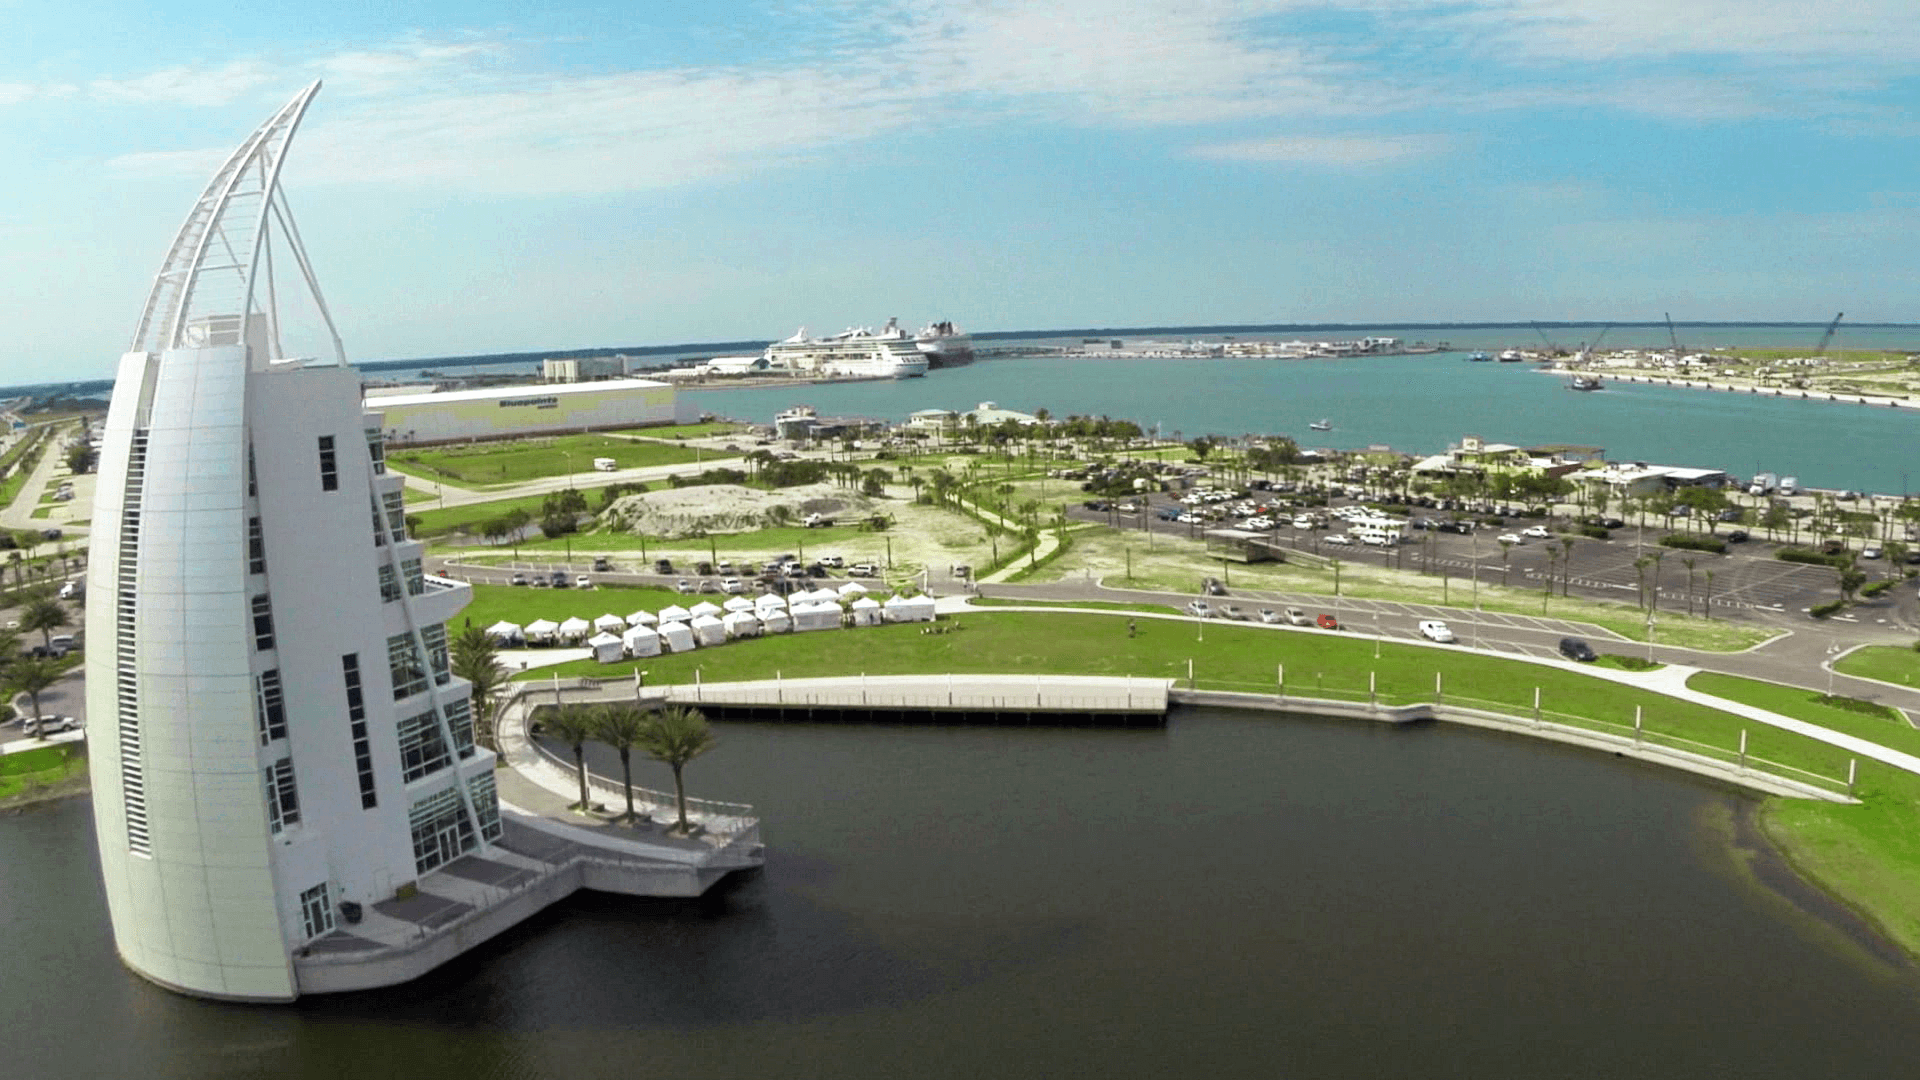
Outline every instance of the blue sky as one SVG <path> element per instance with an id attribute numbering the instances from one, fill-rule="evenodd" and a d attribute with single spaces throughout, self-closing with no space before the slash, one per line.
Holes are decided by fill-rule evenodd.
<path id="1" fill-rule="evenodd" d="M 791 0 L 769 3 L 290 5 L 281 13 L 196 3 L 58 5 L 0 1 L 0 312 L 0 383 L 105 376 L 127 341 L 167 244 L 219 159 L 308 81 L 324 79 L 283 177 L 335 318 L 355 359 L 783 336 L 795 329 L 951 318 L 969 329 L 1266 322 L 1655 318 L 1916 321 L 1920 3 L 1860 0 L 1837 6 L 1770 0 L 1244 0 Z"/>

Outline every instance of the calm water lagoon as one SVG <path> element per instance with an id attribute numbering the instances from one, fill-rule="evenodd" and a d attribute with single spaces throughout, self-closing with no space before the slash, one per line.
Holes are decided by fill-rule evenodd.
<path id="1" fill-rule="evenodd" d="M 1403 728 L 1194 709 L 1160 731 L 721 724 L 718 749 L 688 768 L 692 793 L 755 801 L 765 816 L 767 868 L 696 901 L 643 901 L 583 894 L 420 982 L 390 991 L 259 1008 L 190 1001 L 145 984 L 113 959 L 84 799 L 0 819 L 0 969 L 7 973 L 6 1074 L 21 1077 L 373 1076 L 511 1078 L 637 1075 L 673 1077 L 1406 1077 L 1896 1076 L 1910 1071 L 1920 977 L 1845 916 L 1787 878 L 1745 837 L 1752 801 L 1676 774 L 1524 739 L 1436 727 Z"/>

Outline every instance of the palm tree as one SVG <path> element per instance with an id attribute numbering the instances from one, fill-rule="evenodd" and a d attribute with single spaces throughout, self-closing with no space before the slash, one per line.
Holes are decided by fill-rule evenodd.
<path id="1" fill-rule="evenodd" d="M 507 682 L 506 672 L 498 660 L 498 648 L 492 636 L 481 628 L 470 623 L 451 641 L 451 669 L 454 676 L 467 680 L 470 685 L 470 703 L 479 743 L 490 750 L 499 751 L 495 743 L 492 710 L 494 696 Z"/>
<path id="2" fill-rule="evenodd" d="M 69 621 L 68 613 L 62 604 L 50 594 L 42 591 L 30 597 L 20 616 L 20 628 L 27 632 L 42 632 L 43 644 L 50 650 L 51 630 L 66 626 Z"/>
<path id="3" fill-rule="evenodd" d="M 595 714 L 600 707 L 586 704 L 562 705 L 555 707 L 544 720 L 544 732 L 570 746 L 575 757 L 580 796 L 578 804 L 572 808 L 585 812 L 590 806 L 587 775 L 584 759 L 584 744 L 597 737 L 598 728 Z"/>
<path id="4" fill-rule="evenodd" d="M 685 836 L 690 830 L 687 815 L 682 771 L 685 764 L 711 749 L 716 742 L 710 727 L 702 712 L 682 706 L 671 706 L 656 714 L 649 722 L 638 744 L 650 757 L 668 765 L 672 771 L 676 790 L 678 821 L 673 831 Z"/>
<path id="5" fill-rule="evenodd" d="M 35 657 L 29 656 L 16 659 L 7 667 L 5 681 L 10 693 L 27 693 L 31 703 L 31 717 L 37 718 L 41 713 L 39 695 L 67 673 L 52 657 Z"/>
<path id="6" fill-rule="evenodd" d="M 1501 539 L 1499 543 L 1501 550 L 1501 556 L 1503 564 L 1503 588 L 1510 583 L 1510 552 L 1513 546 L 1513 541 Z"/>
<path id="7" fill-rule="evenodd" d="M 634 804 L 630 761 L 632 748 L 644 738 L 649 726 L 649 719 L 636 706 L 617 704 L 603 708 L 597 715 L 596 738 L 617 750 L 621 760 L 626 807 L 624 817 L 629 822 L 637 820 Z"/>

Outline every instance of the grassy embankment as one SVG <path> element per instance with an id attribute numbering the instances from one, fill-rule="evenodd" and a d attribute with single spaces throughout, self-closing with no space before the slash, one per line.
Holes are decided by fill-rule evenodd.
<path id="1" fill-rule="evenodd" d="M 0 506 L 10 506 L 18 497 L 28 478 L 34 470 L 45 450 L 52 432 L 51 426 L 40 426 L 0 457 L 0 468 L 7 470 L 4 479 L 0 479 Z"/>
<path id="2" fill-rule="evenodd" d="M 1867 646 L 1848 653 L 1833 663 L 1834 669 L 1842 674 L 1873 679 L 1904 686 L 1920 687 L 1920 652 L 1910 648 L 1891 646 Z"/>
<path id="3" fill-rule="evenodd" d="M 36 794 L 84 776 L 88 760 L 79 744 L 65 743 L 47 746 L 0 756 L 0 803 L 18 796 Z"/>
<path id="4" fill-rule="evenodd" d="M 662 440 L 675 440 L 724 436 L 741 433 L 746 430 L 746 425 L 717 422 L 683 425 L 666 425 L 619 430 L 611 434 Z"/>
<path id="5" fill-rule="evenodd" d="M 1872 921 L 1911 955 L 1920 956 L 1920 777 L 1871 762 L 1861 762 L 1858 806 L 1770 799 L 1763 805 L 1762 826 L 1787 859 L 1805 876 Z M 1912 754 L 1920 754 L 1920 732 L 1892 714 L 1832 705 L 1817 691 L 1704 672 L 1689 679 L 1692 688 L 1848 733 Z"/>
<path id="6" fill-rule="evenodd" d="M 621 469 L 679 464 L 727 457 L 676 444 L 603 435 L 574 435 L 557 437 L 473 443 L 416 449 L 396 449 L 386 458 L 390 469 L 426 480 L 445 482 L 468 488 L 486 490 L 546 477 L 584 474 L 592 477 L 594 458 L 612 458 Z"/>

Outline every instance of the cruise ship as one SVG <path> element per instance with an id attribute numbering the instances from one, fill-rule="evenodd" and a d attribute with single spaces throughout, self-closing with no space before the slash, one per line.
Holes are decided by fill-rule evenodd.
<path id="1" fill-rule="evenodd" d="M 975 356 L 970 336 L 959 330 L 952 321 L 939 321 L 928 324 L 916 334 L 915 343 L 920 352 L 926 356 L 931 368 L 955 367 L 971 363 Z"/>
<path id="2" fill-rule="evenodd" d="M 824 377 L 881 378 L 905 378 L 925 375 L 930 365 L 929 357 L 908 334 L 898 326 L 897 319 L 891 319 L 878 333 L 869 328 L 852 328 L 824 338 L 810 338 L 804 326 L 790 338 L 771 344 L 765 354 L 771 368 L 789 370 L 797 374 Z"/>

